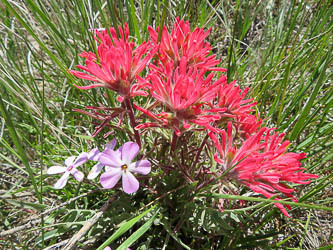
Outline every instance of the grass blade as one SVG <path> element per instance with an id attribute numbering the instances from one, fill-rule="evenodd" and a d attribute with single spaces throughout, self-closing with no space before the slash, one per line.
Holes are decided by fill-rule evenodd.
<path id="1" fill-rule="evenodd" d="M 148 209 L 139 215 L 132 219 L 127 222 L 122 226 L 112 235 L 100 246 L 99 246 L 97 250 L 101 250 L 108 246 L 111 243 L 125 233 L 131 228 L 142 218 L 149 212 L 156 207 L 156 205 Z"/>
<path id="2" fill-rule="evenodd" d="M 253 201 L 273 204 L 274 203 L 281 203 L 279 204 L 294 206 L 299 207 L 303 207 L 312 209 L 318 209 L 333 212 L 333 207 L 329 207 L 312 204 L 307 204 L 298 202 L 292 202 L 280 200 L 275 200 L 260 198 L 255 197 L 251 197 L 236 195 L 217 194 L 211 193 L 213 194 L 202 194 L 202 196 L 215 198 L 222 199 L 240 200 Z"/>
<path id="3" fill-rule="evenodd" d="M 116 249 L 118 249 L 120 250 L 129 248 L 132 244 L 140 238 L 145 232 L 149 230 L 151 226 L 159 212 L 160 209 L 158 209 L 152 217 L 143 225 L 128 238 Z"/>
<path id="4" fill-rule="evenodd" d="M 3 101 L 1 97 L 0 99 L 0 109 L 2 116 L 4 119 L 7 125 L 8 130 L 14 144 L 17 149 L 19 155 L 20 155 L 22 162 L 24 165 L 29 175 L 29 177 L 31 181 L 35 192 L 37 196 L 40 203 L 42 203 L 42 197 L 38 189 L 38 188 L 34 173 L 30 165 L 24 149 L 22 145 L 23 145 L 21 141 L 16 132 L 15 126 L 14 125 L 6 109 Z"/>
<path id="5" fill-rule="evenodd" d="M 307 124 L 304 123 L 304 122 L 309 114 L 313 106 L 314 101 L 315 101 L 322 86 L 324 82 L 323 82 L 326 70 L 328 66 L 332 60 L 331 55 L 333 47 L 331 46 L 328 53 L 326 55 L 323 59 L 319 66 L 318 66 L 316 71 L 314 73 L 311 80 L 311 83 L 314 83 L 317 79 L 317 82 L 313 91 L 305 106 L 303 111 L 297 121 L 292 131 L 291 130 L 290 140 L 292 141 L 296 139 L 299 135 L 302 130 Z"/>

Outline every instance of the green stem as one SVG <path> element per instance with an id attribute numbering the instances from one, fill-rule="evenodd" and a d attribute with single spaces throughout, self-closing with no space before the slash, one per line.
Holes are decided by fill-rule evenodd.
<path id="1" fill-rule="evenodd" d="M 158 37 L 157 42 L 158 44 L 161 41 L 163 28 L 164 26 L 166 15 L 168 10 L 169 0 L 166 0 L 162 3 L 164 3 L 164 7 L 163 9 L 161 21 L 159 27 Z"/>
<path id="2" fill-rule="evenodd" d="M 232 78 L 233 71 L 231 71 L 231 67 L 232 67 L 231 63 L 233 54 L 234 44 L 236 33 L 236 28 L 238 16 L 239 8 L 239 4 L 237 4 L 235 18 L 235 23 L 233 27 L 232 42 L 230 48 L 228 59 L 228 64 L 227 79 L 228 83 L 231 82 L 231 78 Z"/>
<path id="3" fill-rule="evenodd" d="M 41 204 L 43 204 L 43 176 L 42 172 L 43 168 L 44 146 L 44 129 L 45 109 L 45 86 L 44 75 L 43 73 L 42 90 L 42 114 L 41 133 L 41 146 L 40 171 L 40 190 L 41 200 Z M 44 217 L 41 213 L 41 228 L 42 244 L 42 248 L 44 248 L 45 244 L 44 237 L 45 239 L 44 221 Z M 44 72 L 44 65 L 42 60 L 42 72 Z"/>

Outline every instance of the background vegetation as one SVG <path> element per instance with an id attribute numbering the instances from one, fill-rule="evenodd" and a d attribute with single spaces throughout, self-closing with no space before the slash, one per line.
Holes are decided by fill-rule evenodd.
<path id="1" fill-rule="evenodd" d="M 273 247 L 308 249 L 332 247 L 331 223 L 332 219 L 332 135 L 333 131 L 332 114 L 332 17 L 333 8 L 330 1 L 218 1 L 198 0 L 183 1 L 161 0 L 91 1 L 33 0 L 19 1 L 1 0 L 0 7 L 0 148 L 0 232 L 0 246 L 6 249 L 28 249 L 49 247 L 55 244 L 62 246 L 90 220 L 100 218 L 78 241 L 78 248 L 96 248 L 105 242 L 114 248 L 129 246 L 133 249 L 175 249 L 179 248 L 208 249 L 258 248 Z M 192 27 L 212 28 L 209 40 L 223 67 L 227 68 L 228 79 L 235 79 L 241 87 L 250 86 L 249 97 L 253 97 L 258 103 L 258 112 L 268 127 L 276 127 L 292 141 L 292 151 L 308 153 L 308 157 L 304 164 L 308 171 L 321 176 L 309 185 L 300 187 L 297 194 L 302 205 L 293 209 L 291 219 L 286 218 L 269 203 L 248 201 L 246 209 L 227 209 L 224 213 L 192 203 L 185 203 L 186 197 L 177 196 L 177 185 L 170 180 L 175 186 L 166 191 L 157 202 L 152 200 L 139 191 L 134 198 L 130 196 L 120 196 L 117 190 L 104 191 L 87 183 L 79 184 L 73 181 L 64 189 L 59 191 L 52 188 L 55 178 L 46 176 L 46 169 L 56 163 L 61 164 L 66 157 L 105 143 L 102 134 L 94 138 L 90 137 L 97 121 L 72 110 L 99 103 L 113 106 L 112 98 L 106 98 L 100 90 L 81 91 L 72 86 L 79 81 L 66 71 L 83 62 L 77 55 L 83 50 L 92 51 L 97 48 L 92 37 L 92 29 L 120 25 L 128 21 L 132 36 L 140 42 L 148 39 L 147 26 L 172 25 L 176 17 L 189 20 Z M 171 202 L 176 212 L 178 207 L 184 208 L 188 231 L 181 229 L 167 208 Z M 129 139 L 120 131 L 116 130 L 114 134 L 123 142 Z M 109 198 L 114 197 L 107 210 L 100 210 Z M 144 102 L 144 98 L 138 97 L 137 102 Z"/>

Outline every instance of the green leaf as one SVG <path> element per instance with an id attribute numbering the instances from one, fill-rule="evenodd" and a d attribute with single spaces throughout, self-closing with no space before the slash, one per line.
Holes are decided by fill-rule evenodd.
<path id="1" fill-rule="evenodd" d="M 11 204 L 15 206 L 20 208 L 24 208 L 38 210 L 40 211 L 45 209 L 49 207 L 48 206 L 43 204 L 27 202 L 15 200 L 13 199 L 7 199 L 6 201 Z"/>
<path id="2" fill-rule="evenodd" d="M 177 236 L 171 229 L 169 225 L 167 225 L 169 224 L 165 222 L 163 223 L 162 223 L 164 228 L 172 238 L 184 248 L 188 250 L 192 249 L 191 248 L 182 242 Z"/>
<path id="3" fill-rule="evenodd" d="M 137 18 L 136 16 L 136 12 L 135 7 L 133 0 L 130 0 L 130 9 L 131 19 L 133 23 L 136 37 L 138 40 L 138 44 L 141 44 L 142 40 L 141 41 L 140 31 Z"/>
<path id="4" fill-rule="evenodd" d="M 148 209 L 139 215 L 132 219 L 127 222 L 123 225 L 112 235 L 100 246 L 99 246 L 97 250 L 102 250 L 119 237 L 125 233 L 131 228 L 142 218 L 149 212 L 157 206 L 158 205 L 154 205 L 154 206 Z"/>
<path id="5" fill-rule="evenodd" d="M 206 197 L 210 197 L 220 199 L 222 199 L 241 200 L 254 201 L 266 203 L 272 203 L 270 204 L 279 203 L 285 205 L 287 205 L 299 207 L 303 207 L 317 209 L 329 211 L 333 211 L 333 207 L 329 207 L 321 206 L 313 204 L 309 204 L 303 203 L 292 202 L 280 200 L 274 200 L 261 198 L 253 197 L 241 196 L 237 195 L 217 194 L 211 193 L 213 194 L 199 194 L 202 196 Z"/>
<path id="6" fill-rule="evenodd" d="M 3 102 L 2 97 L 0 97 L 0 111 L 2 114 L 7 125 L 8 130 L 12 140 L 15 145 L 23 163 L 29 175 L 29 177 L 33 185 L 36 194 L 40 203 L 42 203 L 42 196 L 38 189 L 34 173 L 30 165 L 26 154 L 21 141 L 16 132 L 15 126 L 14 125 L 9 114 L 8 113 Z"/>
<path id="7" fill-rule="evenodd" d="M 157 209 L 157 210 L 153 216 L 143 225 L 128 238 L 127 237 L 126 241 L 121 244 L 117 249 L 121 250 L 129 248 L 132 244 L 142 236 L 146 231 L 150 229 L 151 226 L 154 221 L 160 210 L 161 209 Z"/>
<path id="8" fill-rule="evenodd" d="M 282 246 L 280 245 L 282 245 L 288 241 L 292 238 L 296 236 L 296 234 L 294 234 L 290 236 L 276 244 L 277 249 L 278 248 Z"/>
<path id="9" fill-rule="evenodd" d="M 301 131 L 306 125 L 304 121 L 305 121 L 313 107 L 313 104 L 317 97 L 320 90 L 324 83 L 323 81 L 326 73 L 326 70 L 332 59 L 330 55 L 331 55 L 333 47 L 332 45 L 325 57 L 317 68 L 312 77 L 311 82 L 314 83 L 317 79 L 317 82 L 312 93 L 305 106 L 292 131 L 290 137 L 291 140 L 295 140 L 299 135 Z"/>
<path id="10" fill-rule="evenodd" d="M 47 47 L 39 38 L 37 34 L 36 34 L 28 23 L 24 21 L 23 17 L 22 19 L 23 14 L 15 10 L 7 0 L 3 0 L 2 2 L 4 3 L 9 10 L 13 13 L 20 23 L 24 26 L 27 31 L 43 49 L 49 56 L 52 60 L 55 63 L 61 68 L 68 78 L 73 79 L 74 79 L 72 75 L 68 73 L 66 68 L 65 67 L 61 62 Z"/>
<path id="11" fill-rule="evenodd" d="M 73 136 L 86 140 L 93 140 L 95 139 L 91 136 L 88 136 L 84 135 L 74 134 Z"/>
<path id="12" fill-rule="evenodd" d="M 331 245 L 324 246 L 317 249 L 318 250 L 328 250 L 333 249 L 333 244 L 329 244 Z"/>

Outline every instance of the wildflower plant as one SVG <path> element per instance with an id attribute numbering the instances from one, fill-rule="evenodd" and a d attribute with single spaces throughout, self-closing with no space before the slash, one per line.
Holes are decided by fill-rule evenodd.
<path id="1" fill-rule="evenodd" d="M 332 202 L 332 88 L 330 83 L 332 68 L 332 5 L 330 1 L 177 1 L 161 0 L 131 1 L 54 1 L 40 0 L 18 1 L 1 0 L 0 17 L 0 184 L 0 249 L 278 249 L 315 249 L 330 248 L 331 240 Z"/>
<path id="2" fill-rule="evenodd" d="M 179 232 L 184 224 L 191 224 L 194 228 L 200 225 L 187 214 L 198 213 L 197 207 L 209 207 L 217 211 L 222 217 L 225 209 L 239 209 L 247 205 L 242 201 L 233 205 L 220 198 L 217 204 L 210 194 L 221 195 L 225 194 L 255 196 L 274 200 L 274 204 L 285 216 L 290 217 L 291 206 L 281 204 L 285 198 L 297 203 L 296 184 L 307 184 L 319 176 L 306 172 L 306 167 L 302 165 L 302 160 L 306 157 L 305 153 L 288 152 L 289 141 L 283 140 L 284 134 L 276 132 L 280 128 L 268 128 L 263 125 L 263 121 L 256 109 L 257 102 L 253 98 L 247 97 L 250 87 L 243 89 L 225 75 L 226 69 L 219 67 L 220 62 L 212 51 L 212 47 L 206 40 L 210 32 L 200 28 L 191 29 L 188 21 L 177 18 L 170 33 L 166 27 L 148 27 L 150 39 L 137 45 L 129 36 L 129 26 L 125 23 L 124 28 L 118 27 L 119 35 L 114 27 L 94 31 L 93 35 L 97 45 L 96 53 L 83 51 L 80 56 L 85 59 L 84 65 L 77 65 L 78 70 L 68 70 L 71 74 L 84 80 L 87 85 L 74 84 L 83 91 L 89 91 L 93 88 L 111 89 L 118 97 L 115 106 L 86 106 L 86 110 L 75 110 L 100 121 L 92 135 L 97 138 L 101 130 L 105 132 L 104 139 L 113 138 L 112 143 L 105 144 L 103 152 L 95 148 L 75 158 L 71 157 L 65 161 L 66 167 L 50 167 L 47 174 L 64 173 L 54 188 L 64 188 L 68 177 L 71 173 L 80 182 L 84 175 L 76 168 L 89 161 L 95 161 L 94 165 L 88 172 L 88 183 L 97 183 L 104 189 L 117 190 L 118 197 L 133 194 L 132 199 L 145 199 L 170 209 L 177 204 L 172 213 L 180 213 L 179 222 L 175 224 L 174 232 Z M 166 194 L 172 194 L 174 200 L 169 202 L 165 200 Z M 126 141 L 118 138 L 120 131 L 125 135 Z M 196 205 L 196 209 L 191 208 L 186 202 Z M 159 40 L 159 29 L 163 29 Z M 120 146 L 116 148 L 116 140 Z M 117 185 L 121 179 L 122 185 Z M 167 223 L 164 218 L 162 223 Z"/>

